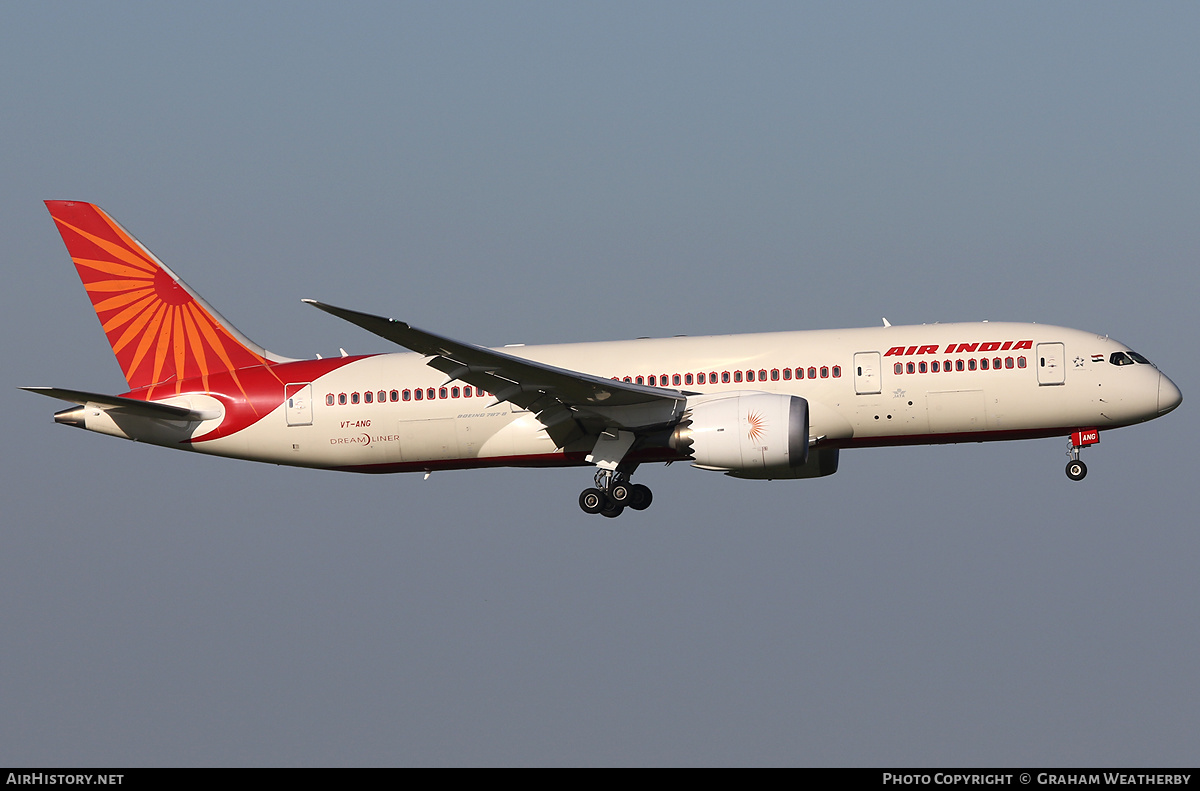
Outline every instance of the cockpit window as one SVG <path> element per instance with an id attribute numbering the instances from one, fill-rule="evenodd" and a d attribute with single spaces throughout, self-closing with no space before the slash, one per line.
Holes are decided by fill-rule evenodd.
<path id="1" fill-rule="evenodd" d="M 1131 365 L 1135 362 L 1124 352 L 1117 351 L 1111 354 L 1109 360 L 1111 364 L 1119 366 Z"/>
<path id="2" fill-rule="evenodd" d="M 1127 352 L 1131 358 L 1136 362 L 1141 364 L 1154 365 L 1148 359 L 1138 353 L 1131 350 Z"/>

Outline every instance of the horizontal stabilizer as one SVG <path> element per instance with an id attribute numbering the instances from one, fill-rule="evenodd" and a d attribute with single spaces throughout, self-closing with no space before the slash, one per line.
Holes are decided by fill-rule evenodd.
<path id="1" fill-rule="evenodd" d="M 76 404 L 94 404 L 105 410 L 154 419 L 184 422 L 198 422 L 217 418 L 221 416 L 220 412 L 212 410 L 197 410 L 156 402 L 74 390 L 48 387 L 22 387 L 20 389 Z"/>

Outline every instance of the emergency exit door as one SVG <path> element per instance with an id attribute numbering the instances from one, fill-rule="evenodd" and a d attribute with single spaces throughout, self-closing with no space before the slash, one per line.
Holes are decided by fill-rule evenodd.
<path id="1" fill-rule="evenodd" d="M 854 379 L 856 393 L 860 395 L 875 394 L 881 393 L 881 379 L 880 375 L 881 357 L 880 352 L 862 352 L 854 354 Z"/>
<path id="2" fill-rule="evenodd" d="M 307 383 L 294 383 L 285 385 L 286 402 L 285 407 L 285 413 L 288 426 L 306 426 L 312 424 L 311 384 Z"/>
<path id="3" fill-rule="evenodd" d="M 1039 385 L 1060 385 L 1065 383 L 1064 344 L 1060 343 L 1039 343 L 1036 348 L 1037 357 L 1036 359 L 1037 373 Z"/>

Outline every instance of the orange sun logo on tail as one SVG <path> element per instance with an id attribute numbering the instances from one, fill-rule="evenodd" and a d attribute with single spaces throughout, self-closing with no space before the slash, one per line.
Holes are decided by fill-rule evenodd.
<path id="1" fill-rule="evenodd" d="M 131 390 L 161 384 L 177 394 L 184 380 L 198 377 L 207 391 L 210 374 L 269 364 L 261 351 L 250 348 L 244 338 L 239 338 L 171 272 L 154 255 L 98 207 L 88 203 L 65 201 L 46 201 Z"/>

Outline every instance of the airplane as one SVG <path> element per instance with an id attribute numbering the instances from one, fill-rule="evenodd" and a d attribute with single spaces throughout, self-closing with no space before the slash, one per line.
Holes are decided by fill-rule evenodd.
<path id="1" fill-rule="evenodd" d="M 578 496 L 583 512 L 611 517 L 650 506 L 654 494 L 631 478 L 640 465 L 686 461 L 694 467 L 745 479 L 806 479 L 836 473 L 842 448 L 1069 437 L 1067 476 L 1078 482 L 1088 473 L 1079 451 L 1098 442 L 1100 431 L 1141 423 L 1171 412 L 1183 401 L 1179 388 L 1145 357 L 1106 335 L 1036 323 L 975 322 L 863 328 L 486 348 L 428 332 L 401 321 L 308 300 L 303 302 L 406 348 L 406 352 L 294 360 L 270 352 L 241 333 L 100 207 L 81 201 L 45 201 L 123 372 L 129 389 L 118 396 L 52 387 L 21 388 L 75 405 L 54 414 L 56 423 L 166 447 L 283 465 L 363 473 L 430 472 L 472 467 L 594 467 L 594 483 Z"/>

